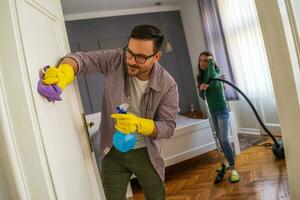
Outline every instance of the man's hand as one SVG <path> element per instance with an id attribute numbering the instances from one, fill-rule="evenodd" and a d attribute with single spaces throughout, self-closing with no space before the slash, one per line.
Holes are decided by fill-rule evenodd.
<path id="1" fill-rule="evenodd" d="M 142 134 L 147 136 L 152 134 L 155 128 L 154 120 L 142 118 L 138 117 L 133 114 L 129 113 L 131 114 L 113 114 L 110 116 L 116 120 L 116 123 L 115 128 L 119 131 L 123 133 L 127 134 L 135 132 Z"/>
<path id="2" fill-rule="evenodd" d="M 74 71 L 72 67 L 68 64 L 60 64 L 57 68 L 55 67 L 49 67 L 46 71 L 43 78 L 43 83 L 47 85 L 50 85 L 55 84 L 62 90 L 64 90 L 66 86 L 74 80 Z"/>
<path id="3" fill-rule="evenodd" d="M 208 90 L 206 89 L 210 86 L 208 84 L 202 83 L 199 87 L 200 90 L 203 91 Z"/>

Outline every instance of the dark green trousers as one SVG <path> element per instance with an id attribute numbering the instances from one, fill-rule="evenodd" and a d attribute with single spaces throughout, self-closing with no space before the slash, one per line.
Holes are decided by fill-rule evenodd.
<path id="1" fill-rule="evenodd" d="M 106 200 L 122 200 L 126 199 L 127 186 L 131 177 L 133 173 L 137 178 L 142 187 L 146 200 L 165 200 L 165 189 L 164 184 L 161 180 L 159 176 L 153 166 L 150 160 L 146 147 L 144 148 L 134 149 L 126 153 L 120 152 L 113 147 L 105 157 L 102 161 L 101 168 L 101 177 L 104 190 L 106 198 Z"/>

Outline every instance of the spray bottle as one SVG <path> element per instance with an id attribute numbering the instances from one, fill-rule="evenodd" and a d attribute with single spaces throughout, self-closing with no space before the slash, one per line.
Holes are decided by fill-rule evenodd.
<path id="1" fill-rule="evenodd" d="M 132 149 L 135 145 L 136 141 L 136 137 L 135 133 L 131 133 L 127 134 L 121 132 L 117 130 L 116 131 L 113 136 L 113 144 L 116 148 L 117 149 L 122 152 L 125 153 Z M 127 112 L 129 105 L 125 103 L 126 104 L 122 104 L 116 108 L 117 112 L 120 114 L 127 114 Z"/>

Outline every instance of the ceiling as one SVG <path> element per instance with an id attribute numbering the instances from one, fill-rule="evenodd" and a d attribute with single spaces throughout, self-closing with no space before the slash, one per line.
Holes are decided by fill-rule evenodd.
<path id="1" fill-rule="evenodd" d="M 131 9 L 135 8 L 154 7 L 156 2 L 161 2 L 161 6 L 172 6 L 177 5 L 181 1 L 179 0 L 61 0 L 64 13 L 64 15 L 69 15 L 71 14 L 84 13 L 101 11 L 116 10 Z"/>

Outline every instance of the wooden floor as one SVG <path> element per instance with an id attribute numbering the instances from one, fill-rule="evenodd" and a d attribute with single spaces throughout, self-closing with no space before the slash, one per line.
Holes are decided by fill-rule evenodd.
<path id="1" fill-rule="evenodd" d="M 231 200 L 286 200 L 290 198 L 286 166 L 284 160 L 275 160 L 270 147 L 261 145 L 249 148 L 236 157 L 236 166 L 241 178 L 240 182 L 233 184 L 228 181 L 229 174 L 226 174 L 223 181 L 217 185 L 213 184 L 216 174 L 215 170 L 220 166 L 217 152 L 213 151 L 195 158 L 183 162 L 170 167 L 166 169 L 166 182 L 167 200 L 210 200 L 214 199 Z M 132 184 L 134 195 L 134 200 L 140 200 L 144 199 L 142 191 L 137 181 L 133 179 Z"/>

